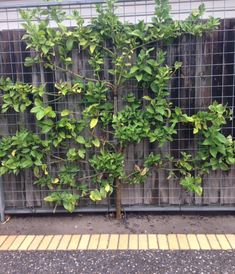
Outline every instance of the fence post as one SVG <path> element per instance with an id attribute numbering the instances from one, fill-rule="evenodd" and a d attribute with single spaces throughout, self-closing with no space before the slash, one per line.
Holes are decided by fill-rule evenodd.
<path id="1" fill-rule="evenodd" d="M 3 222 L 4 222 L 5 218 L 5 202 L 4 198 L 3 183 L 1 175 L 0 178 L 0 221 Z"/>

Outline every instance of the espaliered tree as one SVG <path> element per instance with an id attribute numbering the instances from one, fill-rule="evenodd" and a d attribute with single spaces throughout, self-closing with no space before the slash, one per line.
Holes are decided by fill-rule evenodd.
<path id="1" fill-rule="evenodd" d="M 189 117 L 178 107 L 174 107 L 170 101 L 168 87 L 173 74 L 181 68 L 182 62 L 175 62 L 173 66 L 167 66 L 164 45 L 185 34 L 200 36 L 205 32 L 215 29 L 219 24 L 219 20 L 212 17 L 205 21 L 200 20 L 206 10 L 203 4 L 183 21 L 174 21 L 170 14 L 170 6 L 167 0 L 155 0 L 156 4 L 155 14 L 150 23 L 140 21 L 136 24 L 122 23 L 115 13 L 115 4 L 113 0 L 108 0 L 106 4 L 97 6 L 97 16 L 87 25 L 75 9 L 69 16 L 58 7 L 39 8 L 27 11 L 21 11 L 25 32 L 23 39 L 33 54 L 25 59 L 25 65 L 39 67 L 41 74 L 41 85 L 18 82 L 13 83 L 10 79 L 1 79 L 0 87 L 3 95 L 2 113 L 12 108 L 17 112 L 30 112 L 35 115 L 37 126 L 37 133 L 21 128 L 14 136 L 2 138 L 0 143 L 1 175 L 8 173 L 16 174 L 24 169 L 33 168 L 36 183 L 51 189 L 51 194 L 44 200 L 62 206 L 72 213 L 82 197 L 88 197 L 95 202 L 106 198 L 114 192 L 116 204 L 116 217 L 121 219 L 121 193 L 122 185 L 144 183 L 151 171 L 172 161 L 172 169 L 170 176 L 176 175 L 172 172 L 177 167 L 180 185 L 189 191 L 202 195 L 201 186 L 203 175 L 217 169 L 228 170 L 230 166 L 235 163 L 234 142 L 231 136 L 223 136 L 221 128 L 231 116 L 231 112 L 224 106 L 215 102 L 205 111 L 201 111 Z M 183 152 L 181 159 L 175 159 L 170 155 L 151 153 L 145 158 L 142 166 L 135 166 L 132 172 L 125 172 L 125 151 L 129 145 L 147 141 L 159 147 L 172 140 L 177 131 L 178 123 L 192 124 L 193 133 L 199 136 L 198 150 L 194 156 Z M 90 74 L 78 73 L 73 69 L 72 51 L 78 48 L 88 59 Z M 145 90 L 148 94 L 139 99 L 138 94 L 127 92 L 125 86 L 128 81 L 136 81 L 139 89 Z M 59 109 L 57 103 L 67 101 L 70 97 L 79 99 L 79 109 Z M 54 83 L 53 89 L 44 79 L 44 69 L 64 77 Z M 64 22 L 69 19 L 74 23 L 74 27 L 67 27 Z M 81 173 L 81 167 L 91 170 L 89 174 Z M 87 186 L 92 182 L 92 190 Z"/>

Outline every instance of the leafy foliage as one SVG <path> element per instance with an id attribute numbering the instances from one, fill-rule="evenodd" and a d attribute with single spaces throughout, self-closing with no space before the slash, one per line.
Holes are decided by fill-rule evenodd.
<path id="1" fill-rule="evenodd" d="M 34 167 L 43 167 L 43 163 L 45 160 L 46 154 L 49 150 L 49 142 L 41 140 L 39 136 L 26 130 L 23 130 L 16 133 L 16 135 L 2 138 L 0 145 L 0 155 L 1 161 L 0 174 L 2 175 L 7 173 L 11 173 L 18 174 L 20 170 L 29 168 Z M 45 167 L 44 169 L 45 173 L 46 171 Z"/>
<path id="2" fill-rule="evenodd" d="M 115 4 L 113 0 L 107 0 L 106 6 L 97 5 L 97 15 L 88 26 L 75 9 L 69 16 L 58 7 L 39 8 L 21 12 L 26 32 L 23 37 L 28 49 L 34 51 L 34 55 L 25 59 L 25 66 L 39 65 L 40 69 L 46 69 L 63 74 L 63 80 L 56 82 L 52 92 L 46 84 L 36 87 L 29 84 L 17 82 L 13 83 L 9 78 L 0 80 L 0 88 L 3 94 L 2 113 L 12 108 L 17 112 L 31 112 L 36 119 L 38 134 L 23 130 L 19 131 L 14 136 L 2 138 L 0 144 L 1 174 L 12 172 L 16 174 L 26 168 L 34 168 L 35 183 L 48 187 L 52 193 L 44 199 L 48 202 L 63 206 L 72 213 L 82 197 L 89 196 L 92 201 L 97 202 L 110 196 L 114 192 L 120 191 L 118 182 L 134 184 L 143 183 L 149 175 L 152 169 L 156 169 L 172 162 L 178 173 L 170 172 L 170 176 L 174 175 L 179 177 L 180 185 L 189 191 L 202 195 L 202 179 L 204 174 L 217 169 L 228 170 L 229 166 L 235 163 L 234 141 L 231 136 L 224 136 L 221 129 L 227 122 L 231 114 L 227 108 L 215 102 L 207 111 L 201 111 L 191 116 L 184 114 L 180 108 L 175 108 L 169 100 L 168 86 L 172 76 L 181 68 L 182 63 L 178 61 L 172 66 L 167 66 L 166 55 L 162 46 L 185 34 L 202 36 L 205 31 L 216 29 L 220 21 L 212 17 L 205 21 L 201 20 L 206 8 L 201 4 L 198 10 L 194 10 L 185 21 L 173 21 L 170 12 L 170 6 L 167 0 L 155 0 L 156 4 L 155 14 L 151 22 L 146 24 L 142 20 L 136 24 L 122 23 L 115 13 Z M 181 159 L 175 159 L 170 155 L 152 154 L 147 155 L 142 166 L 135 165 L 134 169 L 128 175 L 125 169 L 125 149 L 131 144 L 136 144 L 147 140 L 157 148 L 172 140 L 177 131 L 177 123 L 189 123 L 193 128 L 193 133 L 199 136 L 198 150 L 194 156 L 183 152 Z M 78 47 L 89 57 L 88 63 L 91 73 L 89 77 L 73 72 L 72 51 Z M 121 105 L 119 101 L 124 94 L 124 83 L 135 80 L 139 87 L 148 93 L 139 99 L 136 94 L 128 93 Z M 79 98 L 82 110 L 78 113 L 68 107 L 58 110 L 54 102 L 75 97 Z M 75 28 L 69 28 L 62 23 L 69 19 L 76 23 Z M 82 170 L 90 168 L 91 174 L 85 175 Z M 54 164 L 58 168 L 55 175 L 51 169 Z M 110 60 L 110 67 L 106 69 L 107 60 Z M 55 28 L 50 27 L 53 21 Z M 87 187 L 93 184 L 92 190 Z M 57 98 L 50 101 L 51 96 Z"/>

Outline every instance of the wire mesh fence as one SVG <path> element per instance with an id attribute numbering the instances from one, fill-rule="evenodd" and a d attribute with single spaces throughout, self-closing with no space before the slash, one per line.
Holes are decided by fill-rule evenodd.
<path id="1" fill-rule="evenodd" d="M 234 49 L 235 41 L 235 20 L 234 16 L 235 4 L 233 0 L 210 0 L 206 1 L 182 0 L 170 0 L 174 20 L 184 20 L 190 11 L 196 8 L 203 2 L 206 7 L 205 19 L 211 16 L 222 18 L 218 29 L 199 38 L 186 35 L 174 41 L 166 47 L 167 53 L 167 62 L 170 66 L 176 61 L 182 61 L 183 65 L 180 71 L 174 76 L 169 87 L 170 93 L 170 99 L 175 106 L 180 106 L 189 116 L 200 110 L 204 110 L 215 100 L 228 106 L 234 111 L 234 85 L 235 53 Z M 230 172 L 215 171 L 206 176 L 203 181 L 203 197 L 198 197 L 182 189 L 176 179 L 167 180 L 167 170 L 161 169 L 152 173 L 143 185 L 124 186 L 122 202 L 126 210 L 184 210 L 193 209 L 202 210 L 206 208 L 220 210 L 235 209 L 235 170 L 233 166 Z M 39 69 L 24 67 L 24 59 L 31 54 L 21 39 L 24 32 L 21 25 L 22 21 L 19 14 L 19 9 L 30 9 L 39 6 L 46 8 L 54 3 L 45 3 L 36 1 L 29 4 L 15 1 L 4 3 L 0 4 L 0 75 L 11 79 L 31 83 L 39 83 L 41 79 Z M 3 175 L 3 188 L 4 194 L 2 199 L 6 212 L 51 212 L 53 207 L 45 203 L 43 199 L 49 190 L 34 185 L 32 171 L 28 170 L 24 174 L 14 175 Z M 122 21 L 136 23 L 141 19 L 148 23 L 154 13 L 154 1 L 146 0 L 142 1 L 118 1 L 116 12 Z M 178 133 L 173 142 L 162 148 L 162 152 L 169 153 L 178 158 L 181 152 L 192 152 L 196 149 L 195 142 L 195 137 L 192 133 L 192 129 L 179 124 Z M 95 4 L 100 1 L 70 1 L 66 3 L 59 3 L 63 10 L 70 14 L 72 10 L 77 9 L 88 24 L 96 14 Z M 19 114 L 10 111 L 0 115 L 0 136 L 14 135 L 19 128 Z M 127 170 L 137 164 L 142 164 L 145 153 L 150 149 L 144 142 L 127 148 L 126 155 Z M 114 202 L 112 196 L 108 200 L 95 204 L 87 198 L 82 201 L 78 210 L 94 211 L 112 209 Z M 75 65 L 73 69 L 78 70 L 86 75 L 91 73 L 86 63 L 87 59 L 75 49 L 72 54 Z M 73 97 L 68 100 L 56 102 L 56 107 L 59 111 L 65 107 L 74 109 L 79 118 L 79 112 L 77 108 L 79 104 L 78 98 Z M 64 76 L 45 70 L 44 75 L 47 85 L 52 89 L 52 84 Z M 128 82 L 126 89 L 140 95 L 144 93 L 138 87 L 134 80 Z M 235 136 L 234 116 L 233 120 L 222 129 L 228 135 Z M 35 121 L 29 112 L 26 118 L 27 122 L 25 126 L 29 129 L 36 131 Z M 83 175 L 90 172 L 85 165 L 81 171 Z M 74 23 L 71 19 L 64 23 L 68 26 L 73 27 Z M 151 151 L 156 151 L 156 147 L 151 147 Z"/>

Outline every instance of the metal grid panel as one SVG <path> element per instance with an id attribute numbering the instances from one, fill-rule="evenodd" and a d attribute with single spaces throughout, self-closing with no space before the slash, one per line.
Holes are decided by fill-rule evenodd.
<path id="1" fill-rule="evenodd" d="M 234 109 L 234 63 L 235 21 L 234 17 L 235 3 L 231 0 L 209 0 L 205 1 L 191 0 L 171 0 L 172 8 L 172 14 L 177 21 L 185 18 L 191 10 L 197 8 L 201 2 L 205 3 L 207 9 L 205 19 L 212 15 L 221 18 L 221 28 L 210 35 L 206 35 L 202 38 L 183 38 L 173 43 L 167 48 L 168 54 L 168 63 L 172 64 L 175 60 L 183 61 L 183 68 L 174 78 L 169 88 L 171 92 L 171 99 L 174 104 L 179 106 L 190 115 L 198 110 L 205 109 L 214 99 Z M 142 209 L 157 210 L 181 209 L 196 208 L 202 211 L 204 207 L 222 209 L 235 208 L 235 187 L 234 183 L 235 175 L 233 167 L 231 171 L 227 174 L 220 172 L 214 172 L 204 180 L 204 194 L 202 198 L 186 193 L 174 179 L 170 181 L 152 176 L 145 185 L 128 186 L 123 193 L 123 200 L 126 210 Z M 21 40 L 22 33 L 21 26 L 22 21 L 19 16 L 18 9 L 34 8 L 34 2 L 13 7 L 15 0 L 11 5 L 0 3 L 0 28 L 1 32 L 0 51 L 1 58 L 0 69 L 1 75 L 28 82 L 32 82 L 32 70 L 24 67 L 23 60 L 29 54 Z M 24 177 L 20 175 L 15 179 L 13 175 L 6 175 L 4 179 L 5 201 L 6 207 L 10 212 L 37 211 L 51 210 L 43 201 L 44 194 L 48 193 L 48 190 L 36 188 L 31 183 L 27 184 Z M 149 21 L 154 12 L 154 1 L 150 0 L 139 1 L 118 1 L 117 6 L 117 13 L 122 20 L 135 23 L 140 20 Z M 177 156 L 182 151 L 195 151 L 195 140 L 190 129 L 181 126 L 172 145 L 164 149 Z M 66 4 L 60 3 L 63 9 L 69 14 L 73 8 L 79 10 L 87 23 L 96 15 L 95 6 L 95 1 L 72 1 Z M 18 115 L 13 113 L 0 114 L 1 122 L 0 135 L 13 134 L 17 129 Z M 81 208 L 92 211 L 101 210 L 107 202 L 95 205 L 88 199 L 81 202 Z M 143 144 L 136 146 L 136 152 L 128 156 L 128 161 L 137 164 L 143 161 L 142 153 L 137 153 L 143 149 Z M 234 135 L 234 120 L 224 128 L 225 133 Z M 133 80 L 128 85 L 129 91 L 140 92 Z M 48 79 L 48 85 L 57 76 L 45 71 L 45 78 Z M 33 127 L 35 122 L 30 117 L 27 126 Z M 69 102 L 60 102 L 57 107 L 64 107 Z M 67 26 L 73 26 L 73 21 L 66 21 Z M 113 205 L 113 198 L 108 201 L 109 206 Z M 164 175 L 164 169 L 158 172 Z M 88 170 L 81 170 L 85 174 Z M 151 199 L 148 198 L 151 191 Z"/>

